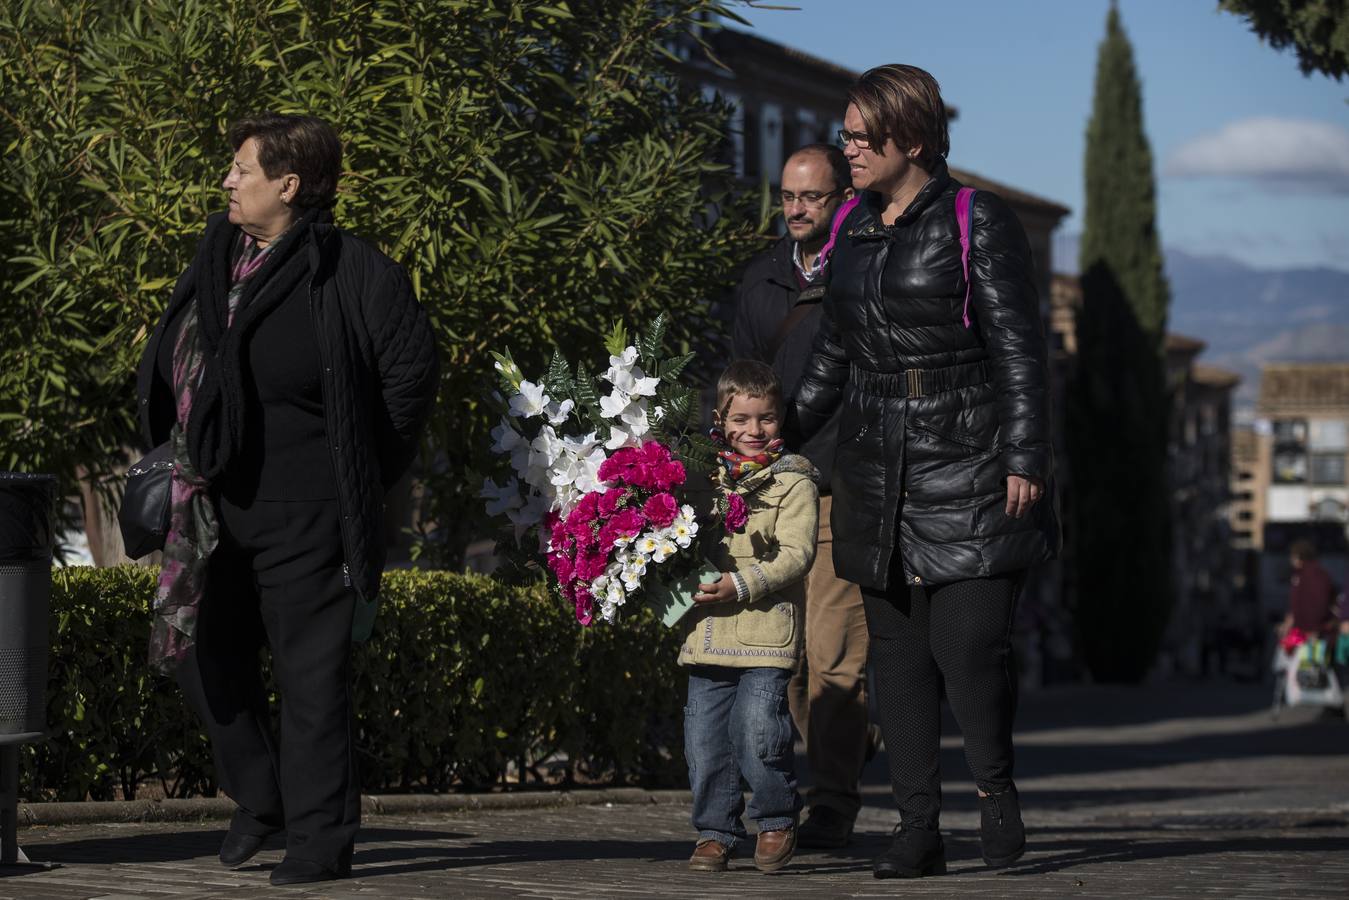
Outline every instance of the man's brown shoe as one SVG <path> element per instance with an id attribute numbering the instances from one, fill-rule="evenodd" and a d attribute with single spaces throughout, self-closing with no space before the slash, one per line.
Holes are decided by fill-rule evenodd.
<path id="1" fill-rule="evenodd" d="M 759 833 L 757 840 L 754 858 L 755 865 L 762 871 L 767 872 L 777 871 L 787 865 L 792 859 L 796 845 L 796 827 Z"/>
<path id="2" fill-rule="evenodd" d="M 715 839 L 704 839 L 697 842 L 695 849 L 689 861 L 689 868 L 694 871 L 711 872 L 727 871 L 730 856 L 730 848 Z"/>

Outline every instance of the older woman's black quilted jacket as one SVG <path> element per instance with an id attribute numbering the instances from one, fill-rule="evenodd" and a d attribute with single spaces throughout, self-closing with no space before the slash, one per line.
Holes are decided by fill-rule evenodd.
<path id="1" fill-rule="evenodd" d="M 825 321 L 794 400 L 793 421 L 799 436 L 811 435 L 841 405 L 839 440 L 833 476 L 833 554 L 838 575 L 865 586 L 884 590 L 895 576 L 910 584 L 942 583 L 1018 570 L 1054 556 L 1060 543 L 1054 503 L 1045 344 L 1029 248 L 1020 222 L 1000 198 L 982 190 L 974 195 L 972 219 L 970 328 L 961 321 L 966 289 L 955 209 L 958 188 L 942 164 L 898 221 L 887 227 L 880 221 L 880 197 L 868 193 L 844 221 L 832 260 Z M 1019 520 L 1005 515 L 1007 474 L 1029 476 L 1047 485 L 1047 495 Z"/>
<path id="2" fill-rule="evenodd" d="M 311 309 L 324 368 L 322 382 L 327 435 L 331 444 L 341 513 L 344 556 L 354 588 L 368 602 L 377 596 L 386 554 L 383 530 L 384 494 L 410 466 L 438 387 L 438 359 L 428 317 L 416 299 L 405 270 L 375 247 L 328 224 L 313 224 L 309 248 Z M 143 436 L 153 446 L 166 440 L 175 419 L 172 387 L 157 375 L 155 362 L 165 329 L 191 295 L 192 268 L 183 274 L 142 358 L 138 380 L 139 414 Z M 207 230 L 219 222 L 214 215 Z"/>

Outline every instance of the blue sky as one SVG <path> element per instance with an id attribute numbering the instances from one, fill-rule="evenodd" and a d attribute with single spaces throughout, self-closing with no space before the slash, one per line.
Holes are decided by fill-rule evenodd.
<path id="1" fill-rule="evenodd" d="M 1301 74 L 1292 51 L 1275 51 L 1249 31 L 1243 18 L 1218 12 L 1216 0 L 1121 0 L 1120 10 L 1142 81 L 1145 116 L 1158 176 L 1160 229 L 1165 245 L 1200 255 L 1225 255 L 1262 268 L 1321 265 L 1349 270 L 1349 82 Z M 1097 46 L 1103 35 L 1109 0 L 770 0 L 799 10 L 741 9 L 756 33 L 858 70 L 889 62 L 913 63 L 932 72 L 960 114 L 952 126 L 951 163 L 1064 204 L 1075 210 L 1060 232 L 1079 232 L 1083 205 L 1082 160 L 1086 124 L 1090 115 Z"/>

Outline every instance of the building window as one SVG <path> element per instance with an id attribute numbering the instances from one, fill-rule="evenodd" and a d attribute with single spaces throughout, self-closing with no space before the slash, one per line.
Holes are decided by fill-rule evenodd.
<path id="1" fill-rule="evenodd" d="M 1320 420 L 1310 422 L 1310 448 L 1313 452 L 1320 451 L 1336 451 L 1343 453 L 1349 450 L 1349 423 L 1344 420 Z"/>
<path id="2" fill-rule="evenodd" d="M 1318 485 L 1330 485 L 1343 486 L 1346 482 L 1345 454 L 1341 451 L 1334 453 L 1313 453 L 1310 458 L 1310 467 L 1311 483 Z"/>
<path id="3" fill-rule="evenodd" d="M 1286 419 L 1273 421 L 1274 440 L 1273 467 L 1273 481 L 1277 484 L 1299 484 L 1306 483 L 1308 476 L 1307 441 L 1308 431 L 1306 419 Z"/>
<path id="4" fill-rule="evenodd" d="M 1253 517 L 1253 511 L 1244 509 L 1239 511 L 1238 512 L 1237 517 L 1239 521 L 1246 522 L 1252 521 Z"/>

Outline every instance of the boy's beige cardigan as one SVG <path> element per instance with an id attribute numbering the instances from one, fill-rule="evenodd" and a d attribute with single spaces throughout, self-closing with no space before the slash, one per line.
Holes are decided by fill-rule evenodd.
<path id="1" fill-rule="evenodd" d="M 734 482 L 723 472 L 720 477 L 721 488 L 742 494 L 750 511 L 747 525 L 741 533 L 729 535 L 708 559 L 724 573 L 738 573 L 747 582 L 749 601 L 697 605 L 685 617 L 686 636 L 678 658 L 681 665 L 795 668 L 802 650 L 803 628 L 804 580 L 815 557 L 818 522 L 817 471 L 803 456 L 787 454 L 768 467 Z"/>

